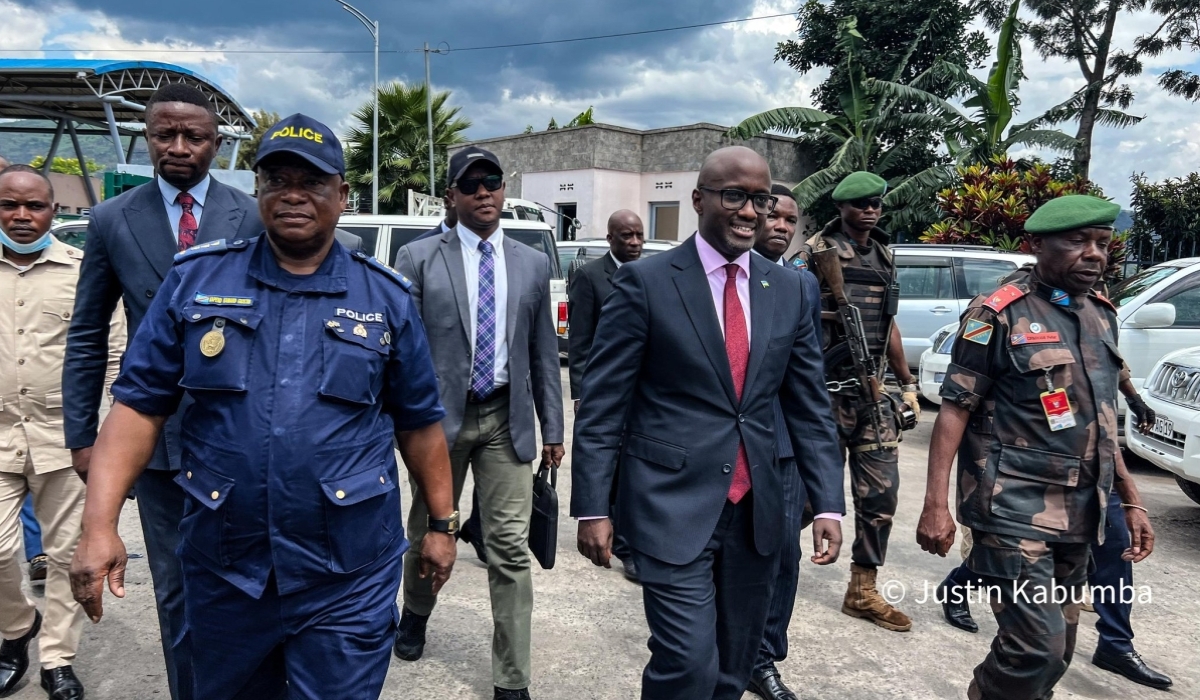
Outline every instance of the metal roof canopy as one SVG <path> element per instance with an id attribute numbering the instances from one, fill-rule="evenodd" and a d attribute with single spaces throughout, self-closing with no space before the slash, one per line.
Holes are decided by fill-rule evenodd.
<path id="1" fill-rule="evenodd" d="M 235 167 L 240 142 L 248 139 L 256 121 L 232 96 L 220 87 L 197 73 L 179 66 L 159 62 L 73 59 L 0 59 L 0 119 L 35 119 L 56 121 L 56 129 L 16 127 L 0 124 L 0 131 L 52 132 L 54 136 L 43 170 L 48 173 L 64 133 L 69 135 L 81 167 L 86 189 L 93 206 L 97 203 L 78 138 L 79 134 L 107 134 L 113 141 L 118 165 L 125 165 L 132 154 L 137 137 L 144 133 L 145 101 L 161 86 L 172 83 L 184 83 L 197 88 L 208 98 L 217 114 L 220 134 L 234 140 L 234 151 L 230 159 L 230 168 Z M 127 151 L 121 149 L 121 135 L 131 136 Z M 76 125 L 89 127 L 77 130 Z"/>

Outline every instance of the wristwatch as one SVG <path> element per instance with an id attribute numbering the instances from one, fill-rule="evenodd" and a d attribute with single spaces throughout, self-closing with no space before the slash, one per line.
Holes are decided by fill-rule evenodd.
<path id="1" fill-rule="evenodd" d="M 434 532 L 439 532 L 448 534 L 452 536 L 456 536 L 460 528 L 460 513 L 456 509 L 448 518 L 442 519 L 438 519 L 428 518 L 428 530 Z"/>

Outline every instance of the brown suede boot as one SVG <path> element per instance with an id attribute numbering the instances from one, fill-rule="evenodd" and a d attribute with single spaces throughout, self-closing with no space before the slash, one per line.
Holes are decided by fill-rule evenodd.
<path id="1" fill-rule="evenodd" d="M 852 576 L 844 600 L 842 612 L 853 617 L 864 618 L 885 629 L 902 632 L 910 630 L 912 625 L 910 618 L 886 602 L 876 589 L 876 571 L 852 563 L 851 568 Z"/>

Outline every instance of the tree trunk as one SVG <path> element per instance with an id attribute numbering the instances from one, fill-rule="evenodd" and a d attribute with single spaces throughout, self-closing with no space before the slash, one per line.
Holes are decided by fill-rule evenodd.
<path id="1" fill-rule="evenodd" d="M 1100 86 L 1096 85 L 1095 89 L 1090 91 L 1085 98 L 1084 105 L 1079 117 L 1079 127 L 1076 138 L 1079 142 L 1074 154 L 1074 170 L 1076 175 L 1090 180 L 1090 163 L 1092 152 L 1092 139 L 1098 112 L 1101 94 Z"/>

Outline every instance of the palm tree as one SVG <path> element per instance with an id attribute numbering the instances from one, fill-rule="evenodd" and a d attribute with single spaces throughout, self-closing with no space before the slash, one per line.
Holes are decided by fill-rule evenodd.
<path id="1" fill-rule="evenodd" d="M 408 189 L 429 193 L 429 143 L 427 127 L 426 92 L 424 85 L 407 85 L 397 81 L 380 88 L 379 194 L 381 213 L 396 213 L 405 210 Z M 345 137 L 347 180 L 361 196 L 369 196 L 372 179 L 372 125 L 374 101 L 369 100 L 353 114 L 356 124 Z M 447 106 L 450 92 L 436 92 L 432 97 L 435 171 L 436 186 L 443 190 L 448 146 L 464 142 L 462 132 L 471 126 L 471 122 L 459 116 L 460 108 Z"/>
<path id="2" fill-rule="evenodd" d="M 873 91 L 859 57 L 865 41 L 857 29 L 857 17 L 851 16 L 840 19 L 837 46 L 848 81 L 840 100 L 843 112 L 835 115 L 810 107 L 787 107 L 770 110 L 748 118 L 729 131 L 729 136 L 745 140 L 769 131 L 807 136 L 837 146 L 836 153 L 827 165 L 798 184 L 793 191 L 801 208 L 808 208 L 820 197 L 831 190 L 849 173 L 860 170 L 884 172 L 901 153 L 900 144 L 886 144 L 877 136 L 886 128 L 897 126 L 912 128 L 934 126 L 940 129 L 945 123 L 941 117 L 928 111 L 903 113 L 906 98 Z M 933 19 L 932 15 L 922 26 L 895 69 L 890 84 L 897 84 L 913 53 Z"/>

